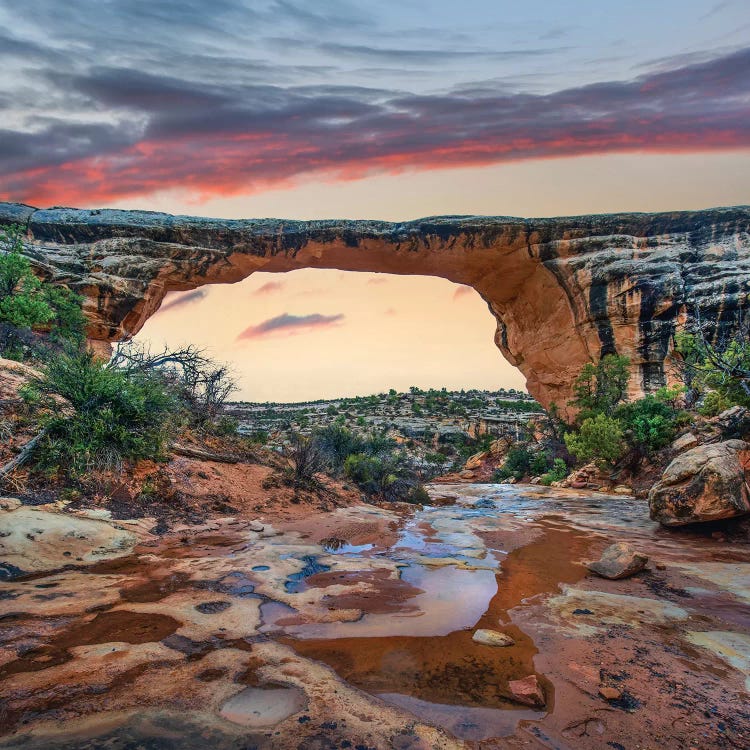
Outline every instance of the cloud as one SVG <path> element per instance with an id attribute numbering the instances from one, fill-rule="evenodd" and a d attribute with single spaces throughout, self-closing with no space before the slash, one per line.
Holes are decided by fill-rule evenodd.
<path id="1" fill-rule="evenodd" d="M 269 281 L 265 283 L 255 291 L 255 295 L 266 295 L 281 291 L 285 287 L 285 283 L 281 281 Z"/>
<path id="2" fill-rule="evenodd" d="M 177 294 L 169 299 L 159 308 L 159 312 L 162 313 L 176 308 L 195 303 L 199 301 L 207 296 L 207 291 L 203 289 L 197 289 L 195 290 Z"/>
<path id="3" fill-rule="evenodd" d="M 469 295 L 474 291 L 471 287 L 463 285 L 459 285 L 454 291 L 452 297 L 453 301 L 456 301 L 465 296 Z"/>
<path id="4" fill-rule="evenodd" d="M 289 335 L 338 325 L 345 318 L 344 314 L 324 315 L 319 313 L 297 316 L 288 313 L 284 313 L 278 316 L 268 319 L 254 326 L 250 326 L 237 336 L 237 340 L 262 338 L 280 332 Z"/>
<path id="5" fill-rule="evenodd" d="M 529 65 L 509 76 L 502 62 L 548 59 L 562 48 L 512 48 L 483 51 L 470 39 L 459 46 L 435 42 L 429 49 L 405 43 L 406 31 L 391 45 L 370 13 L 347 0 L 321 0 L 312 10 L 300 0 L 268 0 L 254 4 L 217 0 L 209 6 L 199 0 L 129 0 L 102 4 L 82 22 L 81 3 L 28 0 L 27 17 L 34 19 L 34 34 L 0 32 L 0 55 L 9 68 L 0 83 L 0 101 L 6 102 L 0 140 L 0 198 L 44 205 L 95 206 L 176 189 L 196 201 L 289 186 L 302 179 L 355 180 L 374 174 L 489 165 L 523 160 L 622 152 L 702 152 L 750 147 L 750 47 L 725 53 L 698 53 L 657 61 L 637 77 L 555 89 Z M 404 89 L 430 62 L 472 65 L 484 60 L 461 85 L 452 77 L 441 91 L 433 84 L 416 93 Z M 392 73 L 378 77 L 379 86 L 354 85 L 369 78 L 352 74 L 350 60 L 370 69 L 392 62 Z M 132 44 L 132 28 L 139 28 L 139 45 Z M 384 40 L 382 47 L 368 43 L 373 38 Z"/>

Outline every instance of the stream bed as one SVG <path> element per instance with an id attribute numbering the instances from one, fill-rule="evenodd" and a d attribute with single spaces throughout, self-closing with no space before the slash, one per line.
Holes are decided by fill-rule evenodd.
<path id="1" fill-rule="evenodd" d="M 410 508 L 360 505 L 305 517 L 297 521 L 265 519 L 262 533 L 241 518 L 219 519 L 204 527 L 176 529 L 158 539 L 144 534 L 128 554 L 36 572 L 0 583 L 0 748 L 357 748 L 549 747 L 553 748 L 750 747 L 750 548 L 701 531 L 666 532 L 648 519 L 645 503 L 629 498 L 509 485 L 433 485 L 434 505 Z M 614 541 L 626 541 L 652 558 L 648 569 L 632 579 L 611 582 L 590 575 L 583 564 Z M 544 705 L 524 703 L 510 683 L 534 676 L 544 695 Z M 500 631 L 514 640 L 509 648 L 476 643 L 471 636 L 480 628 Z"/>

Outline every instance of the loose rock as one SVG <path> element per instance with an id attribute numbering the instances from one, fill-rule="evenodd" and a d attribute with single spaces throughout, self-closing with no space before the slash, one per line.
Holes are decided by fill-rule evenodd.
<path id="1" fill-rule="evenodd" d="M 534 707 L 543 707 L 545 704 L 545 699 L 543 691 L 538 682 L 536 675 L 530 675 L 522 679 L 510 681 L 509 686 L 513 699 L 522 704 Z"/>
<path id="2" fill-rule="evenodd" d="M 505 647 L 515 645 L 514 639 L 504 633 L 489 629 L 478 629 L 472 636 L 472 641 L 485 645 L 499 647 Z"/>
<path id="3" fill-rule="evenodd" d="M 625 543 L 616 543 L 605 549 L 600 560 L 588 563 L 587 568 L 599 576 L 613 580 L 629 577 L 641 571 L 648 561 L 648 557 L 637 552 Z"/>

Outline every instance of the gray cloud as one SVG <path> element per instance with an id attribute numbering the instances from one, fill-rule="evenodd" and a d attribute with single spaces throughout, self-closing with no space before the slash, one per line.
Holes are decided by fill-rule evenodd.
<path id="1" fill-rule="evenodd" d="M 203 289 L 197 289 L 192 291 L 181 293 L 177 296 L 169 300 L 160 307 L 159 312 L 162 313 L 180 307 L 193 304 L 199 301 L 207 296 L 207 291 Z"/>
<path id="2" fill-rule="evenodd" d="M 337 325 L 345 319 L 344 314 L 324 315 L 319 313 L 297 316 L 288 313 L 284 313 L 278 316 L 268 319 L 256 325 L 247 328 L 237 336 L 237 340 L 254 339 L 264 337 L 277 332 L 281 332 L 290 334 L 319 329 Z"/>

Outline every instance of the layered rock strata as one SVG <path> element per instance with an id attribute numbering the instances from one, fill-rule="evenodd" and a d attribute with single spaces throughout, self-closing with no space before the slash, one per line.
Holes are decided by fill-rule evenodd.
<path id="1" fill-rule="evenodd" d="M 715 333 L 730 330 L 750 291 L 750 207 L 656 214 L 621 214 L 540 219 L 501 217 L 439 217 L 399 223 L 343 220 L 305 221 L 270 219 L 224 220 L 118 210 L 38 209 L 20 204 L 0 203 L 0 224 L 18 223 L 27 229 L 26 252 L 41 275 L 72 287 L 84 295 L 91 339 L 110 342 L 134 335 L 158 308 L 168 291 L 193 289 L 206 284 L 236 282 L 256 271 L 275 272 L 312 268 L 439 276 L 477 289 L 497 321 L 495 342 L 507 359 L 525 374 L 529 391 L 544 405 L 566 406 L 573 383 L 583 364 L 610 352 L 626 355 L 632 360 L 631 395 L 652 391 L 665 384 L 675 324 L 698 311 Z"/>

